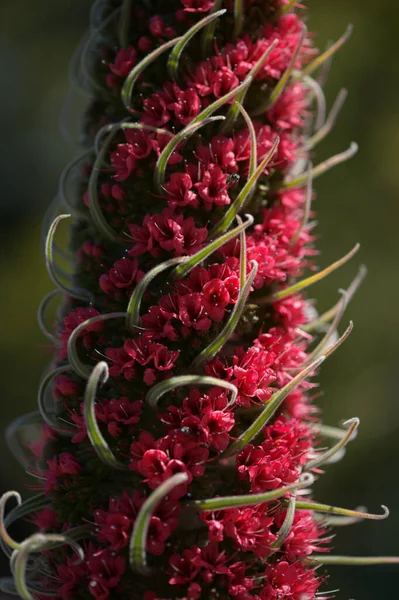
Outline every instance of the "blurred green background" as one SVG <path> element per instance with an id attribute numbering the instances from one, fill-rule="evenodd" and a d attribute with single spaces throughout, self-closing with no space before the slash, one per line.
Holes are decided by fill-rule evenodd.
<path id="1" fill-rule="evenodd" d="M 358 155 L 347 164 L 331 171 L 316 183 L 320 263 L 326 265 L 349 250 L 357 240 L 363 245 L 360 252 L 351 263 L 312 289 L 321 311 L 336 302 L 338 288 L 347 286 L 361 261 L 366 264 L 370 273 L 344 318 L 354 318 L 356 328 L 347 343 L 323 367 L 321 377 L 324 394 L 320 401 L 328 424 L 334 425 L 355 415 L 361 419 L 360 434 L 341 463 L 329 467 L 326 475 L 317 483 L 317 500 L 353 508 L 362 503 L 377 513 L 382 502 L 391 508 L 390 520 L 379 523 L 368 522 L 338 530 L 334 552 L 342 554 L 399 554 L 399 406 L 397 399 L 398 354 L 397 349 L 399 284 L 397 274 L 398 249 L 399 191 L 399 83 L 397 78 L 399 3 L 389 0 L 308 0 L 310 30 L 317 31 L 316 44 L 323 49 L 328 40 L 339 37 L 349 21 L 355 25 L 354 36 L 334 61 L 327 87 L 329 106 L 342 86 L 349 88 L 349 97 L 334 132 L 318 149 L 318 161 L 346 148 L 353 139 L 361 145 Z M 56 191 L 59 173 L 77 149 L 61 137 L 59 120 L 68 87 L 68 61 L 86 26 L 90 0 L 37 0 L 0 0 L 0 82 L 1 173 L 0 226 L 1 230 L 0 297 L 1 431 L 15 417 L 35 408 L 37 387 L 50 353 L 36 323 L 36 310 L 42 296 L 51 289 L 40 253 L 40 220 Z M 373 600 L 396 596 L 399 567 L 331 567 L 327 589 L 340 588 L 337 599 Z M 1 489 L 23 489 L 24 484 L 32 483 L 15 462 L 1 438 Z M 7 569 L 5 560 L 1 564 L 3 574 Z"/>

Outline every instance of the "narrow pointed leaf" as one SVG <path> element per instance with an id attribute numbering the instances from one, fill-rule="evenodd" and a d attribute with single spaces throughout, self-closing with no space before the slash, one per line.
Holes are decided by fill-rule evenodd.
<path id="1" fill-rule="evenodd" d="M 95 316 L 79 324 L 73 331 L 68 339 L 67 352 L 68 359 L 70 366 L 78 375 L 84 379 L 88 379 L 93 369 L 82 363 L 79 357 L 77 349 L 77 341 L 80 335 L 84 330 L 97 323 L 120 318 L 125 318 L 128 314 L 125 312 L 116 312 L 114 313 L 109 313 Z"/>
<path id="2" fill-rule="evenodd" d="M 256 76 L 265 63 L 267 59 L 277 45 L 279 39 L 275 39 L 258 60 L 249 72 L 248 75 L 254 81 Z M 226 117 L 226 121 L 222 129 L 222 133 L 229 132 L 233 126 L 239 114 L 239 107 L 234 103 L 230 108 Z M 248 89 L 246 87 L 236 98 L 236 102 L 243 105 Z M 266 106 L 263 102 L 261 106 L 251 111 L 251 115 L 255 116 L 264 112 Z"/>
<path id="3" fill-rule="evenodd" d="M 334 307 L 324 313 L 320 317 L 301 327 L 302 330 L 306 332 L 312 332 L 319 329 L 323 325 L 333 320 L 341 309 L 342 303 L 342 299 L 340 299 Z M 366 266 L 362 265 L 353 281 L 345 292 L 346 301 L 346 305 L 348 305 L 367 274 Z"/>
<path id="4" fill-rule="evenodd" d="M 98 192 L 98 180 L 105 157 L 110 145 L 116 134 L 116 130 L 112 130 L 105 139 L 93 165 L 90 176 L 88 185 L 89 207 L 91 217 L 94 225 L 104 238 L 114 243 L 120 244 L 125 243 L 117 235 L 115 231 L 110 226 L 105 218 L 99 205 Z"/>
<path id="5" fill-rule="evenodd" d="M 261 162 L 255 171 L 248 179 L 238 196 L 228 209 L 225 214 L 216 226 L 209 232 L 209 237 L 212 238 L 228 228 L 238 213 L 242 210 L 254 191 L 259 178 L 263 173 L 264 170 L 272 158 L 278 146 L 280 139 L 278 136 L 275 140 L 271 149 Z"/>
<path id="6" fill-rule="evenodd" d="M 173 377 L 158 383 L 152 387 L 146 396 L 146 401 L 151 407 L 155 408 L 160 398 L 167 393 L 181 387 L 190 386 L 210 386 L 219 387 L 232 391 L 229 405 L 233 405 L 236 399 L 238 391 L 235 385 L 231 383 L 214 377 L 203 375 L 183 375 Z"/>
<path id="7" fill-rule="evenodd" d="M 253 219 L 252 215 L 246 215 L 247 220 L 229 232 L 228 232 L 211 242 L 205 247 L 189 258 L 182 264 L 177 267 L 175 271 L 178 278 L 181 278 L 188 274 L 196 265 L 202 262 L 226 243 L 238 235 L 247 228 L 253 224 Z"/>
<path id="8" fill-rule="evenodd" d="M 360 247 L 360 244 L 356 244 L 352 250 L 340 259 L 336 261 L 321 271 L 318 272 L 303 280 L 298 282 L 291 286 L 275 293 L 270 296 L 260 299 L 256 299 L 256 304 L 266 304 L 281 300 L 292 295 L 302 291 L 305 289 L 318 282 L 345 264 L 356 254 Z"/>
<path id="9" fill-rule="evenodd" d="M 350 37 L 352 33 L 353 29 L 353 25 L 348 25 L 347 29 L 342 36 L 323 53 L 318 56 L 308 65 L 299 73 L 295 77 L 296 80 L 300 80 L 304 77 L 310 75 L 318 68 L 322 65 L 342 47 Z"/>
<path id="10" fill-rule="evenodd" d="M 260 504 L 281 498 L 287 494 L 309 486 L 309 481 L 313 481 L 313 478 L 305 479 L 303 481 L 291 484 L 268 492 L 253 494 L 233 496 L 219 497 L 201 500 L 195 500 L 188 502 L 188 505 L 202 511 L 212 511 L 223 510 L 238 507 L 251 506 Z"/>
<path id="11" fill-rule="evenodd" d="M 131 20 L 131 14 L 132 0 L 123 0 L 123 3 L 121 7 L 121 12 L 119 20 L 119 41 L 122 48 L 126 48 L 128 45 L 128 39 L 129 31 Z"/>
<path id="12" fill-rule="evenodd" d="M 288 0 L 290 1 L 286 4 L 280 9 L 282 14 L 286 13 L 287 12 L 295 5 L 298 0 Z"/>
<path id="13" fill-rule="evenodd" d="M 244 286 L 241 290 L 238 298 L 230 317 L 222 330 L 211 344 L 205 348 L 193 362 L 193 367 L 197 369 L 202 365 L 213 358 L 228 341 L 235 329 L 243 312 L 249 292 L 257 273 L 258 267 L 257 263 L 255 263 L 249 276 Z"/>
<path id="14" fill-rule="evenodd" d="M 296 493 L 289 499 L 286 515 L 283 523 L 278 531 L 276 541 L 272 542 L 271 546 L 274 551 L 278 550 L 283 544 L 287 538 L 291 530 L 294 520 L 295 516 L 296 504 Z"/>
<path id="15" fill-rule="evenodd" d="M 213 122 L 226 119 L 224 116 L 212 116 L 197 122 L 195 120 L 182 130 L 176 134 L 164 148 L 157 161 L 154 174 L 154 182 L 158 190 L 162 191 L 165 179 L 165 175 L 168 162 L 173 152 L 180 143 L 186 140 L 190 137 L 197 131 L 203 127 Z"/>
<path id="16" fill-rule="evenodd" d="M 287 86 L 288 82 L 292 75 L 298 55 L 305 39 L 307 34 L 307 29 L 305 25 L 304 25 L 299 39 L 296 47 L 292 55 L 289 63 L 287 68 L 273 90 L 268 101 L 267 110 L 273 107 Z"/>
<path id="17" fill-rule="evenodd" d="M 313 180 L 312 167 L 312 163 L 309 163 L 307 182 L 306 189 L 305 201 L 304 210 L 302 218 L 301 223 L 297 231 L 293 237 L 291 241 L 291 245 L 294 245 L 299 239 L 301 234 L 304 230 L 308 222 L 310 213 L 313 191 L 313 186 L 312 188 Z"/>
<path id="18" fill-rule="evenodd" d="M 228 457 L 238 453 L 255 437 L 259 434 L 290 392 L 297 386 L 305 380 L 307 376 L 317 369 L 326 358 L 322 356 L 309 366 L 303 370 L 281 389 L 271 396 L 271 398 L 265 403 L 265 407 L 260 414 L 245 432 L 241 434 L 237 440 L 223 453 L 222 458 Z"/>
<path id="19" fill-rule="evenodd" d="M 303 80 L 303 84 L 313 92 L 313 96 L 316 101 L 316 107 L 315 128 L 317 132 L 323 125 L 325 121 L 326 113 L 326 101 L 324 92 L 319 82 L 310 77 L 305 77 Z"/>
<path id="20" fill-rule="evenodd" d="M 89 439 L 99 459 L 110 468 L 120 470 L 127 470 L 128 466 L 116 459 L 107 443 L 102 435 L 98 425 L 95 413 L 95 402 L 97 390 L 100 383 L 105 383 L 108 378 L 108 367 L 107 363 L 102 361 L 97 364 L 90 376 L 86 388 L 84 400 L 84 416 Z"/>
<path id="21" fill-rule="evenodd" d="M 169 74 L 172 79 L 176 79 L 180 58 L 186 46 L 195 34 L 226 13 L 226 9 L 222 9 L 211 13 L 207 16 L 199 21 L 184 34 L 175 45 L 170 54 L 167 65 L 167 69 Z"/>
<path id="22" fill-rule="evenodd" d="M 39 326 L 43 334 L 54 343 L 57 343 L 58 339 L 56 335 L 50 331 L 46 324 L 45 319 L 45 315 L 47 308 L 54 297 L 62 293 L 62 290 L 56 289 L 47 294 L 43 299 L 39 305 L 37 313 L 37 318 Z"/>
<path id="23" fill-rule="evenodd" d="M 203 57 L 209 55 L 212 51 L 212 43 L 214 36 L 215 29 L 216 25 L 216 21 L 211 21 L 204 29 L 203 31 L 201 44 Z M 215 0 L 213 7 L 211 9 L 211 13 L 215 13 L 221 9 L 223 0 Z"/>
<path id="24" fill-rule="evenodd" d="M 53 240 L 58 225 L 60 221 L 71 217 L 70 213 L 57 216 L 51 225 L 46 239 L 45 248 L 46 267 L 50 278 L 56 287 L 61 291 L 73 298 L 87 302 L 92 300 L 91 294 L 87 290 L 70 289 L 61 282 L 55 272 L 53 254 Z"/>
<path id="25" fill-rule="evenodd" d="M 158 265 L 146 273 L 144 276 L 136 286 L 130 298 L 126 314 L 127 318 L 126 323 L 128 329 L 131 330 L 138 327 L 139 323 L 141 302 L 146 291 L 151 282 L 160 274 L 169 268 L 185 261 L 186 257 L 176 257 L 168 260 Z"/>
<path id="26" fill-rule="evenodd" d="M 14 550 L 20 550 L 21 544 L 12 539 L 10 535 L 9 535 L 5 526 L 4 517 L 5 507 L 9 499 L 15 498 L 19 507 L 22 502 L 21 496 L 18 492 L 14 491 L 8 491 L 1 496 L 0 501 L 0 536 L 5 543 L 8 547 Z"/>
<path id="27" fill-rule="evenodd" d="M 349 425 L 348 431 L 345 434 L 334 446 L 322 454 L 307 463 L 305 468 L 309 470 L 318 467 L 322 465 L 348 444 L 348 443 L 353 437 L 354 432 L 356 431 L 361 421 L 357 418 L 354 418 L 347 421 L 344 425 Z"/>
<path id="28" fill-rule="evenodd" d="M 345 151 L 330 158 L 313 168 L 312 173 L 313 180 L 315 179 L 329 170 L 345 162 L 354 156 L 358 150 L 358 146 L 356 143 L 352 142 L 349 148 Z M 296 187 L 300 187 L 307 181 L 307 174 L 305 173 L 296 177 L 287 179 L 281 186 L 285 189 Z"/>
<path id="29" fill-rule="evenodd" d="M 54 378 L 66 372 L 71 371 L 71 367 L 69 365 L 56 368 L 48 373 L 41 382 L 38 393 L 38 399 L 37 399 L 39 411 L 44 422 L 61 435 L 72 435 L 76 432 L 73 430 L 69 430 L 61 426 L 60 421 L 54 416 L 48 413 L 45 403 L 45 399 L 47 388 Z"/>
<path id="30" fill-rule="evenodd" d="M 325 123 L 316 132 L 308 141 L 304 146 L 304 150 L 308 150 L 313 149 L 323 140 L 327 137 L 332 130 L 340 112 L 344 104 L 348 94 L 347 90 L 343 88 L 340 91 L 336 99 Z"/>
<path id="31" fill-rule="evenodd" d="M 327 565 L 350 565 L 365 566 L 385 564 L 399 564 L 399 557 L 389 556 L 363 557 L 334 555 L 322 554 L 320 555 L 310 555 L 306 560 L 306 562 Z"/>
<path id="32" fill-rule="evenodd" d="M 387 507 L 381 504 L 383 510 L 383 514 L 375 514 L 353 510 L 348 509 L 315 502 L 308 502 L 300 501 L 296 503 L 296 509 L 310 510 L 312 511 L 325 513 L 333 515 L 340 515 L 354 517 L 363 519 L 378 520 L 383 520 L 389 516 L 389 511 Z"/>
<path id="33" fill-rule="evenodd" d="M 116 132 L 120 130 L 130 129 L 134 129 L 146 131 L 157 134 L 162 135 L 166 135 L 172 137 L 175 135 L 169 131 L 165 129 L 152 126 L 141 123 L 135 123 L 128 121 L 120 121 L 122 122 L 105 125 L 97 132 L 95 139 L 94 146 L 95 153 L 98 154 L 104 137 L 107 134 Z"/>
<path id="34" fill-rule="evenodd" d="M 121 99 L 126 109 L 130 112 L 134 112 L 131 105 L 132 103 L 133 89 L 138 78 L 146 68 L 156 61 L 161 55 L 175 46 L 179 42 L 181 38 L 179 37 L 168 41 L 163 44 L 150 53 L 131 70 L 124 83 L 121 92 Z"/>
<path id="35" fill-rule="evenodd" d="M 70 545 L 78 554 L 81 560 L 84 558 L 83 551 L 73 540 L 69 540 L 65 535 L 51 534 L 43 534 L 39 533 L 33 535 L 28 538 L 21 544 L 21 548 L 15 552 L 13 561 L 14 569 L 14 579 L 17 590 L 20 597 L 25 600 L 35 600 L 27 583 L 26 578 L 26 568 L 30 553 L 39 551 L 43 548 L 50 542 L 61 543 Z"/>
<path id="36" fill-rule="evenodd" d="M 92 72 L 89 55 L 97 39 L 100 39 L 102 33 L 112 22 L 120 12 L 120 7 L 118 7 L 108 15 L 108 17 L 103 20 L 99 26 L 91 31 L 89 38 L 82 50 L 80 62 L 83 78 L 85 81 L 90 83 L 91 87 L 100 92 L 104 92 L 104 86 L 99 84 L 92 76 Z"/>
<path id="37" fill-rule="evenodd" d="M 152 516 L 158 504 L 171 492 L 177 487 L 185 483 L 188 479 L 187 473 L 177 473 L 162 483 L 146 500 L 141 507 L 136 519 L 130 541 L 129 550 L 129 559 L 131 567 L 135 572 L 142 573 L 148 573 L 146 558 L 146 548 L 148 532 Z"/>
<path id="38" fill-rule="evenodd" d="M 244 21 L 244 0 L 234 0 L 234 34 L 233 34 L 235 38 L 239 36 L 242 30 L 243 25 Z"/>
<path id="39" fill-rule="evenodd" d="M 60 199 L 61 204 L 72 212 L 81 212 L 70 200 L 68 190 L 67 192 L 68 181 L 75 168 L 76 168 L 84 161 L 88 161 L 94 152 L 92 148 L 85 151 L 78 155 L 78 157 L 72 160 L 67 166 L 62 173 L 59 182 L 58 195 Z"/>

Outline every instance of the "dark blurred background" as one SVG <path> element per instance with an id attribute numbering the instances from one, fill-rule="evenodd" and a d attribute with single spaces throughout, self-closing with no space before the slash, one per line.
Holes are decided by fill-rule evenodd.
<path id="1" fill-rule="evenodd" d="M 335 169 L 316 182 L 320 265 L 326 265 L 345 253 L 359 240 L 363 247 L 352 262 L 312 289 L 322 312 L 338 299 L 338 288 L 347 286 L 361 261 L 368 266 L 369 276 L 350 306 L 345 319 L 354 318 L 356 328 L 347 343 L 323 367 L 321 377 L 324 395 L 320 400 L 327 424 L 336 425 L 343 419 L 358 416 L 361 420 L 360 433 L 342 462 L 331 466 L 318 484 L 315 495 L 319 501 L 353 508 L 362 503 L 377 513 L 382 502 L 391 508 L 391 519 L 380 523 L 368 522 L 337 530 L 334 553 L 360 555 L 399 554 L 399 405 L 397 401 L 399 294 L 397 271 L 398 254 L 399 184 L 399 84 L 397 76 L 399 3 L 389 0 L 309 0 L 309 28 L 317 33 L 317 45 L 323 49 L 329 40 L 338 38 L 350 21 L 356 26 L 352 39 L 335 59 L 326 90 L 330 106 L 341 86 L 349 88 L 349 97 L 334 132 L 319 148 L 318 161 L 346 148 L 353 139 L 361 145 L 358 155 L 345 165 Z M 14 417 L 35 409 L 37 386 L 50 355 L 36 322 L 36 309 L 43 295 L 51 289 L 40 252 L 41 218 L 56 192 L 58 175 L 77 149 L 60 134 L 59 121 L 68 86 L 68 62 L 86 27 L 90 0 L 0 0 L 0 126 L 1 132 L 0 165 L 1 292 L 0 363 L 1 431 Z M 373 600 L 396 596 L 399 567 L 332 567 L 327 589 L 340 588 L 337 599 Z M 33 481 L 21 470 L 1 438 L 1 489 L 22 489 Z M 1 564 L 2 575 L 8 571 L 5 559 Z M 79 102 L 72 106 L 72 112 L 79 110 Z"/>

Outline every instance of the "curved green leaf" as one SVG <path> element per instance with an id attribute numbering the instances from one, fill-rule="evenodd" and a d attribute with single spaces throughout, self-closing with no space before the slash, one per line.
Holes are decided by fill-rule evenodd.
<path id="1" fill-rule="evenodd" d="M 247 280 L 244 286 L 240 291 L 240 293 L 236 303 L 226 324 L 213 342 L 206 347 L 193 362 L 193 367 L 197 369 L 202 365 L 212 359 L 226 343 L 231 336 L 237 326 L 245 305 L 252 285 L 257 273 L 258 265 L 254 260 L 255 263 Z"/>
<path id="2" fill-rule="evenodd" d="M 280 138 L 277 136 L 270 150 L 252 175 L 250 175 L 246 183 L 237 197 L 228 209 L 223 217 L 211 231 L 208 236 L 212 238 L 219 233 L 226 230 L 230 225 L 236 216 L 245 206 L 255 189 L 258 180 L 261 175 L 273 156 L 279 144 Z"/>
<path id="3" fill-rule="evenodd" d="M 179 42 L 181 38 L 176 38 L 166 42 L 157 48 L 149 54 L 132 69 L 126 79 L 122 87 L 121 94 L 121 99 L 126 109 L 130 112 L 134 112 L 131 106 L 131 101 L 135 84 L 138 78 L 144 71 L 150 65 L 160 56 Z"/>
<path id="4" fill-rule="evenodd" d="M 138 327 L 139 322 L 141 302 L 145 292 L 154 278 L 170 267 L 185 261 L 185 257 L 176 257 L 168 260 L 158 265 L 146 273 L 144 276 L 136 286 L 130 298 L 126 313 L 127 317 L 126 324 L 128 329 L 131 330 Z"/>
<path id="5" fill-rule="evenodd" d="M 131 567 L 135 572 L 143 574 L 148 574 L 146 558 L 146 548 L 148 532 L 153 513 L 159 503 L 172 491 L 177 487 L 187 482 L 189 476 L 185 473 L 177 473 L 165 481 L 154 491 L 150 495 L 143 504 L 140 509 L 136 519 L 130 541 L 129 550 L 129 559 Z"/>
<path id="6" fill-rule="evenodd" d="M 235 385 L 231 383 L 214 377 L 203 375 L 184 375 L 180 376 L 175 376 L 160 382 L 153 386 L 146 395 L 146 402 L 153 408 L 155 408 L 160 398 L 167 393 L 176 389 L 176 388 L 188 386 L 210 386 L 221 387 L 232 392 L 229 406 L 234 404 L 238 393 L 238 391 Z"/>
<path id="7" fill-rule="evenodd" d="M 77 341 L 81 333 L 86 329 L 96 323 L 126 317 L 127 313 L 125 312 L 117 312 L 113 313 L 109 313 L 95 316 L 79 324 L 73 331 L 68 339 L 67 350 L 68 359 L 70 366 L 78 375 L 84 379 L 89 379 L 92 369 L 83 364 L 78 356 L 77 347 Z"/>
<path id="8" fill-rule="evenodd" d="M 88 380 L 85 392 L 84 403 L 84 417 L 86 425 L 88 437 L 98 457 L 104 464 L 113 469 L 122 470 L 127 470 L 128 466 L 116 459 L 107 443 L 102 435 L 97 423 L 95 412 L 95 402 L 97 390 L 100 383 L 105 383 L 108 378 L 108 366 L 106 362 L 102 361 L 95 366 Z"/>
<path id="9" fill-rule="evenodd" d="M 193 25 L 179 40 L 175 45 L 170 54 L 167 65 L 167 69 L 169 74 L 172 79 L 176 79 L 180 58 L 186 46 L 195 34 L 227 12 L 225 8 L 211 13 Z"/>
<path id="10" fill-rule="evenodd" d="M 46 267 L 50 278 L 56 287 L 61 291 L 73 298 L 87 302 L 92 301 L 92 297 L 89 291 L 69 288 L 61 282 L 55 272 L 53 254 L 53 240 L 59 221 L 72 217 L 70 214 L 63 214 L 55 218 L 51 225 L 46 239 L 45 248 Z"/>
<path id="11" fill-rule="evenodd" d="M 189 258 L 182 264 L 175 269 L 176 277 L 181 278 L 188 274 L 196 265 L 202 262 L 226 243 L 238 235 L 248 227 L 252 225 L 254 220 L 252 215 L 246 215 L 247 221 L 241 224 L 231 231 L 226 233 L 215 240 Z"/>

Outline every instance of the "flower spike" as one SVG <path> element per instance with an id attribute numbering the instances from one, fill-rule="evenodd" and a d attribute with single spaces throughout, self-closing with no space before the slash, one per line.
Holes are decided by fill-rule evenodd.
<path id="1" fill-rule="evenodd" d="M 344 426 L 349 426 L 347 432 L 338 442 L 338 443 L 328 450 L 314 459 L 308 462 L 305 468 L 309 470 L 318 467 L 322 465 L 336 454 L 347 445 L 350 440 L 353 439 L 353 435 L 357 429 L 361 421 L 357 418 L 352 418 L 344 423 Z"/>
<path id="2" fill-rule="evenodd" d="M 46 239 L 45 248 L 46 267 L 50 278 L 57 288 L 64 293 L 73 298 L 87 302 L 93 300 L 91 295 L 87 290 L 70 289 L 61 282 L 56 274 L 54 265 L 53 254 L 53 240 L 58 225 L 60 221 L 71 217 L 71 214 L 64 214 L 55 218 L 51 225 Z"/>
<path id="3" fill-rule="evenodd" d="M 243 231 L 252 225 L 254 220 L 252 216 L 248 214 L 246 216 L 247 220 L 238 225 L 236 228 L 228 232 L 211 242 L 206 246 L 188 259 L 182 264 L 177 267 L 175 271 L 177 277 L 181 278 L 188 274 L 195 266 L 202 262 L 221 247 L 229 241 L 240 234 Z"/>
<path id="4" fill-rule="evenodd" d="M 148 66 L 149 66 L 164 53 L 174 47 L 182 38 L 178 37 L 168 41 L 158 47 L 148 55 L 131 70 L 123 85 L 121 93 L 121 99 L 125 107 L 130 113 L 135 112 L 132 106 L 132 97 L 135 84 L 138 78 Z"/>
<path id="5" fill-rule="evenodd" d="M 177 473 L 159 485 L 157 489 L 151 493 L 142 506 L 137 516 L 134 526 L 130 541 L 129 554 L 130 565 L 135 572 L 143 574 L 148 574 L 148 570 L 146 560 L 146 545 L 148 532 L 152 515 L 158 504 L 172 491 L 178 486 L 186 483 L 189 476 L 185 473 Z"/>
<path id="6" fill-rule="evenodd" d="M 238 392 L 238 391 L 235 385 L 229 382 L 214 377 L 203 375 L 183 375 L 170 378 L 158 383 L 152 387 L 146 396 L 146 401 L 152 408 L 156 407 L 159 400 L 165 394 L 178 388 L 192 385 L 199 386 L 212 386 L 219 387 L 232 391 L 229 405 L 234 405 Z"/>
<path id="7" fill-rule="evenodd" d="M 261 305 L 275 302 L 281 300 L 301 291 L 321 280 L 337 269 L 345 264 L 356 254 L 360 247 L 360 244 L 356 244 L 352 250 L 340 259 L 336 261 L 326 268 L 311 276 L 293 285 L 265 298 L 256 299 L 256 303 Z"/>
<path id="8" fill-rule="evenodd" d="M 314 179 L 336 166 L 345 162 L 355 156 L 358 151 L 358 145 L 354 142 L 352 142 L 349 148 L 345 151 L 330 158 L 313 168 L 312 172 L 312 176 Z M 286 189 L 302 186 L 306 181 L 308 175 L 302 174 L 293 178 L 289 178 L 283 183 L 282 187 Z"/>
<path id="9" fill-rule="evenodd" d="M 193 366 L 196 370 L 202 365 L 212 359 L 226 343 L 231 336 L 238 323 L 244 309 L 247 298 L 258 270 L 258 265 L 255 260 L 254 264 L 246 282 L 242 289 L 240 291 L 239 297 L 230 316 L 230 317 L 225 326 L 213 342 L 206 347 L 193 362 Z"/>
<path id="10" fill-rule="evenodd" d="M 347 93 L 342 89 L 327 116 L 323 85 L 331 60 L 350 32 L 320 54 L 314 47 L 299 0 L 92 0 L 89 32 L 75 54 L 70 69 L 73 90 L 87 96 L 81 139 L 86 150 L 65 169 L 43 222 L 41 242 L 49 272 L 57 288 L 43 300 L 38 313 L 39 324 L 53 349 L 53 362 L 40 385 L 37 410 L 17 419 L 7 430 L 7 441 L 13 454 L 43 493 L 23 503 L 13 490 L 0 499 L 0 546 L 9 558 L 15 582 L 0 580 L 0 587 L 24 599 L 115 597 L 132 599 L 227 597 L 261 598 L 282 596 L 288 583 L 290 598 L 329 596 L 332 592 L 317 591 L 325 579 L 317 572 L 332 537 L 326 528 L 388 516 L 368 514 L 366 509 L 351 510 L 313 501 L 313 483 L 327 464 L 340 458 L 357 432 L 359 419 L 351 419 L 341 427 L 329 427 L 314 418 L 318 368 L 351 334 L 352 321 L 339 338 L 341 315 L 364 275 L 363 267 L 334 307 L 320 316 L 306 290 L 348 261 L 359 246 L 325 269 L 304 273 L 314 250 L 313 179 L 354 155 L 356 145 L 320 164 L 308 154 L 331 132 Z M 25 517 L 47 535 L 38 534 L 20 542 L 12 536 L 14 522 Z M 68 231 L 68 251 L 53 239 L 62 211 L 75 217 Z M 323 562 L 370 564 L 386 558 L 332 557 Z M 83 563 L 77 563 L 65 542 L 76 548 Z M 72 110 L 64 115 L 70 139 Z M 52 324 L 56 293 L 62 302 Z M 84 539 L 85 557 L 74 542 Z M 13 496 L 19 503 L 4 515 Z"/>
<path id="11" fill-rule="evenodd" d="M 223 510 L 233 508 L 251 506 L 268 502 L 278 499 L 292 492 L 308 487 L 313 480 L 313 477 L 304 477 L 303 480 L 265 493 L 253 494 L 238 496 L 219 497 L 203 500 L 188 501 L 188 505 L 202 511 L 212 511 Z"/>
<path id="12" fill-rule="evenodd" d="M 15 491 L 10 491 L 3 494 L 0 499 L 0 536 L 2 540 L 6 543 L 8 547 L 14 550 L 20 549 L 21 545 L 12 539 L 9 535 L 6 529 L 4 521 L 4 515 L 5 507 L 7 503 L 10 498 L 15 498 L 17 501 L 19 507 L 22 503 L 21 495 Z"/>
<path id="13" fill-rule="evenodd" d="M 187 31 L 185 35 L 180 38 L 173 48 L 168 59 L 167 68 L 169 74 L 172 79 L 176 79 L 181 55 L 186 46 L 195 34 L 226 13 L 226 9 L 222 9 L 211 13 L 209 15 L 202 19 Z"/>
<path id="14" fill-rule="evenodd" d="M 255 171 L 248 179 L 235 201 L 231 205 L 217 225 L 212 229 L 209 235 L 211 239 L 221 232 L 228 228 L 236 216 L 245 206 L 252 195 L 258 180 L 263 173 L 264 170 L 269 163 L 278 147 L 280 139 L 277 135 L 272 147 Z"/>
<path id="15" fill-rule="evenodd" d="M 68 339 L 67 350 L 68 359 L 70 366 L 78 375 L 84 379 L 88 379 L 92 373 L 92 369 L 83 364 L 80 359 L 76 347 L 78 338 L 83 331 L 88 328 L 97 323 L 115 319 L 124 318 L 127 316 L 127 312 L 116 312 L 102 315 L 97 315 L 86 320 L 78 325 L 73 331 Z"/>
<path id="16" fill-rule="evenodd" d="M 306 76 L 310 75 L 318 68 L 322 65 L 328 60 L 347 42 L 351 35 L 353 31 L 353 26 L 349 24 L 343 35 L 322 54 L 316 58 L 300 72 L 296 76 L 294 79 L 299 80 Z"/>
<path id="17" fill-rule="evenodd" d="M 89 378 L 86 388 L 84 402 L 84 416 L 87 430 L 87 434 L 94 450 L 100 460 L 110 468 L 118 470 L 125 470 L 129 467 L 116 459 L 102 435 L 98 425 L 95 413 L 95 401 L 98 385 L 107 381 L 108 377 L 108 366 L 106 362 L 102 361 L 97 364 Z"/>

